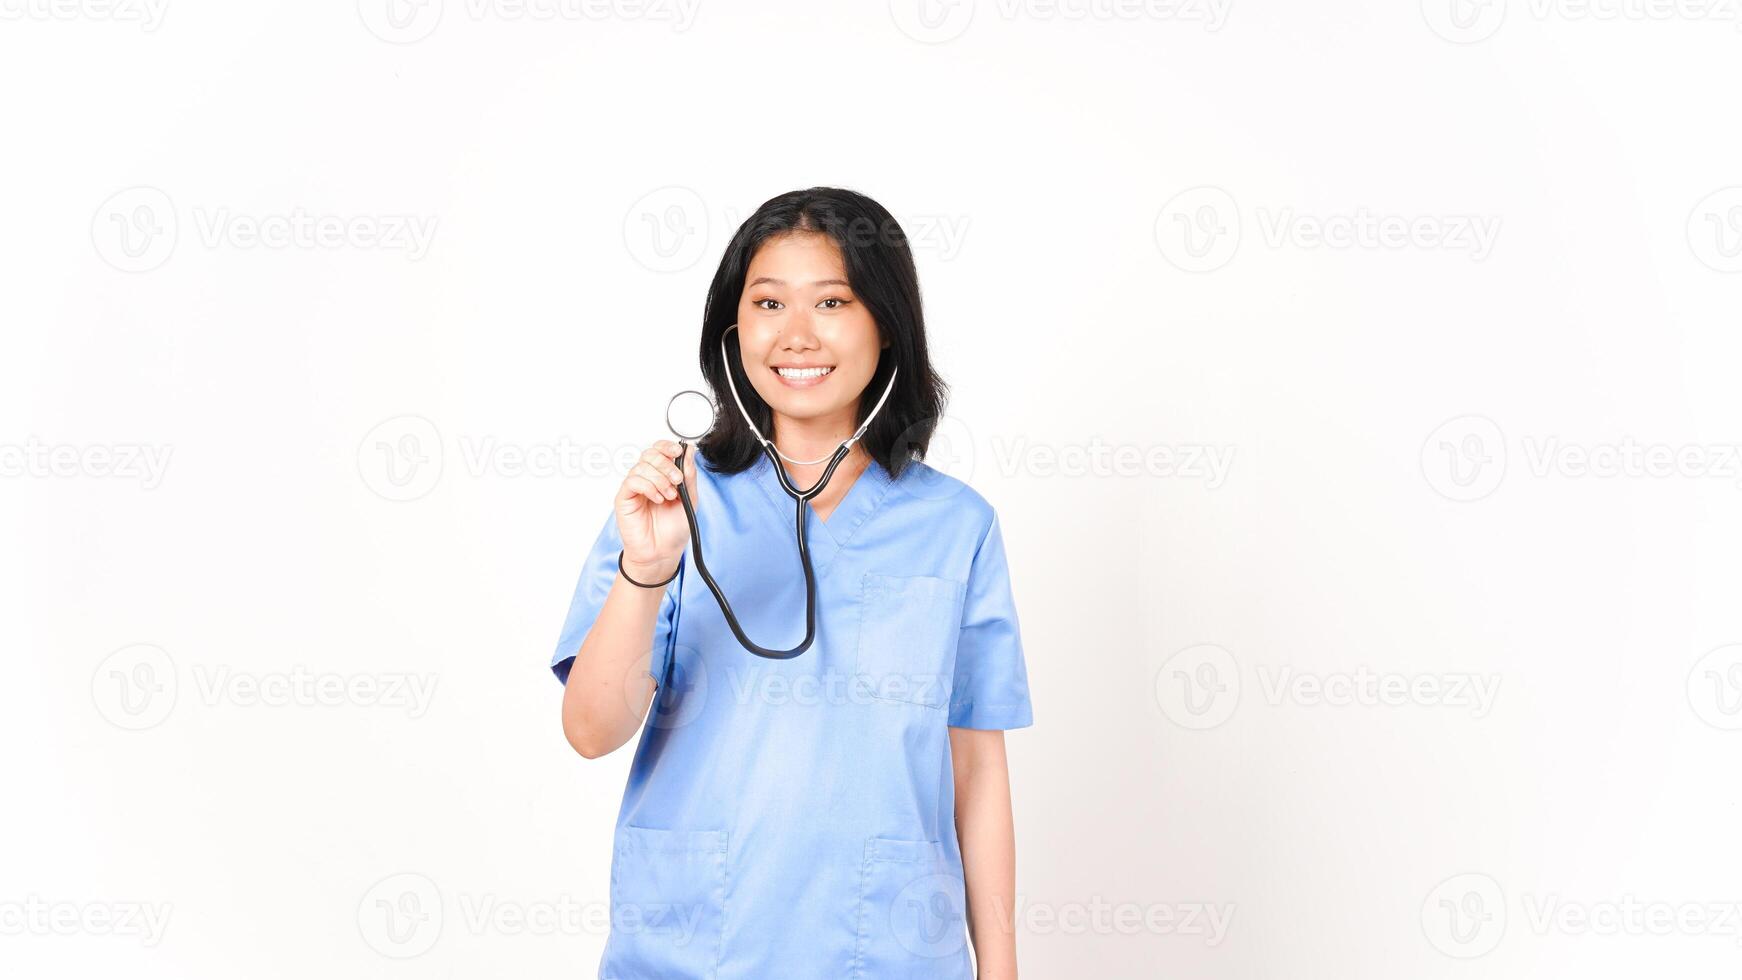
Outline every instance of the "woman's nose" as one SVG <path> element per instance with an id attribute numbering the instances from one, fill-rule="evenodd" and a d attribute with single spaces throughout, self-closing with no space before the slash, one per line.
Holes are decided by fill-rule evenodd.
<path id="1" fill-rule="evenodd" d="M 781 346 L 786 349 L 813 349 L 819 346 L 815 332 L 811 312 L 807 309 L 794 310 L 783 326 L 779 340 Z"/>

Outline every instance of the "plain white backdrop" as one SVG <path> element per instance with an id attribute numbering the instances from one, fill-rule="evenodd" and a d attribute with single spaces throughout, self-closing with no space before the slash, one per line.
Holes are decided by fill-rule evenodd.
<path id="1" fill-rule="evenodd" d="M 1742 144 L 1733 109 L 1742 18 L 1718 0 L 1332 3 L 1081 0 L 774 2 L 0 0 L 0 565 L 4 803 L 0 807 L 0 971 L 12 977 L 590 977 L 604 943 L 611 831 L 632 749 L 589 763 L 563 742 L 549 659 L 579 567 L 632 451 L 657 437 L 668 395 L 693 385 L 703 292 L 731 229 L 768 196 L 817 183 L 853 187 L 884 202 L 914 238 L 938 367 L 955 390 L 932 464 L 967 479 L 1000 510 L 1025 640 L 1037 724 L 1008 736 L 1018 835 L 1019 949 L 1027 978 L 1734 977 L 1741 962 L 1742 466 Z"/>

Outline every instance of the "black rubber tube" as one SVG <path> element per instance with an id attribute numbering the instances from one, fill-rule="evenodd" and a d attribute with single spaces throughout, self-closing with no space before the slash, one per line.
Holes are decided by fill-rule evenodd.
<path id="1" fill-rule="evenodd" d="M 769 659 L 791 659 L 804 653 L 814 641 L 816 624 L 816 588 L 815 575 L 808 549 L 806 530 L 806 514 L 810 509 L 809 500 L 822 491 L 839 465 L 851 451 L 851 446 L 845 443 L 836 451 L 817 483 L 807 490 L 800 490 L 794 486 L 776 454 L 764 447 L 785 492 L 795 500 L 795 520 L 798 549 L 806 583 L 806 632 L 803 642 L 788 650 L 776 650 L 760 646 L 749 639 L 732 610 L 724 592 L 708 570 L 704 558 L 699 528 L 687 481 L 679 482 L 678 487 L 691 534 L 691 546 L 697 569 L 714 596 L 736 638 L 751 653 Z M 681 443 L 676 463 L 681 473 L 689 445 Z"/>

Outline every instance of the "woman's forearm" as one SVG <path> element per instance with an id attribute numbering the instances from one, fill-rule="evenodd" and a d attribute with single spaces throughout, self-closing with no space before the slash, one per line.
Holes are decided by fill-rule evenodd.
<path id="1" fill-rule="evenodd" d="M 645 717 L 656 685 L 648 674 L 654 630 L 665 591 L 636 586 L 618 574 L 596 620 L 585 637 L 571 667 L 563 694 L 562 719 L 564 734 L 577 752 L 588 758 L 598 758 L 625 744 L 635 733 Z M 662 581 L 673 569 L 627 569 L 640 581 Z"/>
<path id="2" fill-rule="evenodd" d="M 974 947 L 978 980 L 1017 980 L 1014 916 L 1015 851 L 1008 771 L 1002 731 L 950 728 L 955 787 L 957 835 L 962 852 L 969 935 Z"/>

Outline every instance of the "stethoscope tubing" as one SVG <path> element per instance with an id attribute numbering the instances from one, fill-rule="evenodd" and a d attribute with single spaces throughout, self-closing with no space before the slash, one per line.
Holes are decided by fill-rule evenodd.
<path id="1" fill-rule="evenodd" d="M 772 441 L 764 436 L 745 407 L 736 387 L 724 337 L 738 328 L 733 323 L 721 335 L 721 365 L 734 401 L 769 461 L 783 489 L 795 502 L 795 532 L 806 585 L 806 633 L 802 643 L 790 649 L 778 650 L 758 645 L 748 637 L 735 615 L 725 594 L 706 566 L 699 527 L 687 480 L 678 483 L 678 489 L 690 531 L 691 548 L 697 569 L 714 596 L 729 626 L 740 644 L 753 654 L 768 659 L 791 659 L 807 651 L 814 641 L 816 629 L 816 576 L 808 549 L 806 516 L 810 508 L 809 501 L 823 491 L 838 467 L 865 433 L 891 395 L 898 367 L 893 368 L 883 394 L 860 427 L 827 460 L 827 466 L 818 480 L 808 490 L 796 487 L 781 462 L 785 456 Z M 685 453 L 692 447 L 687 439 L 680 435 L 680 450 L 676 458 L 677 467 L 682 471 Z M 799 461 L 787 459 L 797 465 L 813 465 L 824 460 Z M 675 395 L 667 407 L 669 425 L 671 408 L 677 399 Z"/>
<path id="2" fill-rule="evenodd" d="M 765 450 L 785 492 L 795 500 L 795 528 L 799 553 L 806 583 L 806 633 L 802 642 L 788 650 L 778 650 L 755 644 L 744 631 L 725 594 L 706 566 L 699 526 L 687 481 L 679 482 L 678 489 L 690 531 L 691 548 L 697 570 L 713 594 L 729 626 L 740 644 L 753 654 L 768 659 L 790 659 L 805 653 L 814 642 L 816 627 L 816 578 L 808 547 L 806 528 L 810 500 L 824 488 L 839 465 L 851 451 L 851 442 L 836 449 L 819 481 L 807 489 L 801 490 L 794 485 L 778 459 Z M 681 442 L 676 462 L 681 472 L 689 445 Z"/>

